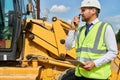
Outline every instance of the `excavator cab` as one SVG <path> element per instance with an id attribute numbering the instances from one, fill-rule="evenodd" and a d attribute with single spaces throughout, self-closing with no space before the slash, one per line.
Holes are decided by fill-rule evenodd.
<path id="1" fill-rule="evenodd" d="M 0 0 L 0 60 L 4 61 L 9 60 L 15 60 L 16 58 L 16 53 L 17 45 L 16 45 L 18 38 L 20 34 L 21 28 L 21 21 L 22 13 L 21 11 L 19 1 L 21 0 Z"/>

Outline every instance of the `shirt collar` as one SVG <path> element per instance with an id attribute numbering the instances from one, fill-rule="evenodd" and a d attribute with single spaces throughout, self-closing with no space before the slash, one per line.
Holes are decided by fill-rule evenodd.
<path id="1" fill-rule="evenodd" d="M 90 30 L 93 26 L 95 24 L 100 21 L 99 20 L 97 17 L 95 20 L 90 23 L 94 23 L 93 24 L 90 28 Z"/>
<path id="2" fill-rule="evenodd" d="M 93 22 L 92 20 L 93 25 L 97 23 L 98 21 L 99 23 L 99 19 L 97 17 Z"/>

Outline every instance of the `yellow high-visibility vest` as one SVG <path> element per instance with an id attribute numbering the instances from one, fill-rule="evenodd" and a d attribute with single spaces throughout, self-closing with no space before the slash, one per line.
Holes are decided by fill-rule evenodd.
<path id="1" fill-rule="evenodd" d="M 77 60 L 80 61 L 84 62 L 89 61 L 93 61 L 97 59 L 106 54 L 108 49 L 107 48 L 106 44 L 105 43 L 105 39 L 104 41 L 106 27 L 109 25 L 108 23 L 98 22 L 96 24 L 95 23 L 89 32 L 88 33 L 86 37 L 85 34 L 86 27 L 84 26 L 79 29 L 79 33 L 76 41 L 76 50 Z M 80 67 L 79 68 L 79 64 L 76 68 L 75 71 L 75 75 L 78 76 L 83 76 L 88 78 L 103 79 L 107 79 L 110 75 L 111 74 L 110 67 L 110 62 L 105 64 L 104 64 L 99 67 L 94 67 L 92 70 L 88 71 Z"/>

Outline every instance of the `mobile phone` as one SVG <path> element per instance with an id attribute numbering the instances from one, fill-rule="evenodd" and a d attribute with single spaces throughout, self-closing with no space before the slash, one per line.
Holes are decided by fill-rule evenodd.
<path id="1" fill-rule="evenodd" d="M 80 19 L 81 14 L 79 14 L 78 17 Z M 77 25 L 75 21 L 74 24 L 76 27 L 78 24 Z"/>

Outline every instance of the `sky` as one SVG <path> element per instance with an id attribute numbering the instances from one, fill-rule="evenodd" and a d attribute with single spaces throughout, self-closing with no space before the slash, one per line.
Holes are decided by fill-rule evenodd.
<path id="1" fill-rule="evenodd" d="M 80 14 L 80 10 L 78 9 L 80 5 L 82 0 L 40 0 L 40 11 L 41 9 L 40 15 L 41 17 L 45 17 L 47 12 L 48 14 L 47 13 L 48 17 L 48 21 L 51 21 L 52 19 L 52 17 L 56 17 L 64 20 L 68 22 L 70 22 L 73 18 L 75 16 L 79 14 Z M 99 16 L 99 20 L 104 22 L 108 22 L 108 23 L 112 24 L 114 32 L 117 33 L 120 28 L 120 0 L 99 0 L 101 5 L 101 9 L 102 8 L 100 13 Z M 84 25 L 82 24 L 85 24 L 81 22 L 80 24 Z"/>

